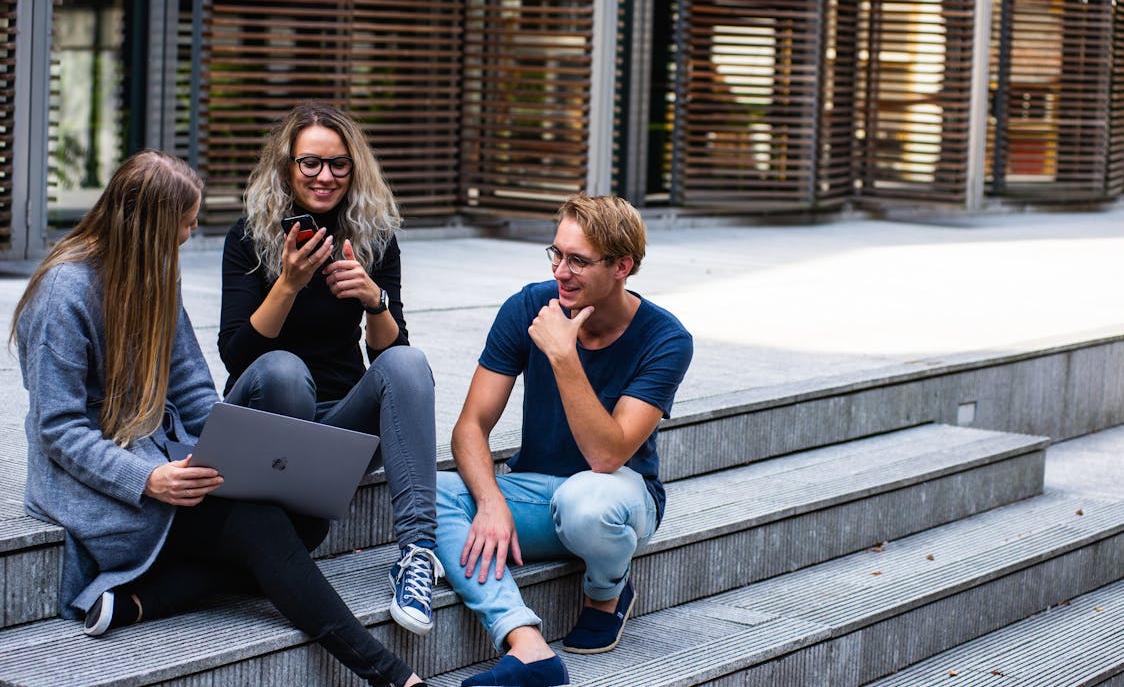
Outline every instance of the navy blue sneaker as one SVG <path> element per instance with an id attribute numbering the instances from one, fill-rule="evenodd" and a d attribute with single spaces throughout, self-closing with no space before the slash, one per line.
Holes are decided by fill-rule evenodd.
<path id="1" fill-rule="evenodd" d="M 553 687 L 570 684 L 567 670 L 559 655 L 526 664 L 513 656 L 505 655 L 492 669 L 462 681 L 461 687 Z"/>
<path id="2" fill-rule="evenodd" d="M 411 544 L 404 549 L 400 558 L 390 569 L 389 578 L 393 593 L 393 597 L 390 608 L 391 615 L 397 623 L 409 631 L 422 636 L 426 635 L 434 626 L 431 603 L 433 588 L 439 578 L 444 576 L 444 569 L 433 550 Z"/>
<path id="3" fill-rule="evenodd" d="M 593 654 L 607 652 L 615 648 L 620 641 L 625 624 L 635 603 L 635 593 L 630 579 L 621 592 L 614 613 L 609 613 L 589 607 L 583 608 L 576 625 L 562 640 L 563 649 L 567 652 L 581 654 Z"/>

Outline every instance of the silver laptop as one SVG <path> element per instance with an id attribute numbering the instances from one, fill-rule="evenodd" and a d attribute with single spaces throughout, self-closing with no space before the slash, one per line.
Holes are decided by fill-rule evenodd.
<path id="1" fill-rule="evenodd" d="M 380 439 L 376 436 L 220 402 L 214 406 L 196 446 L 190 452 L 194 455 L 190 465 L 215 468 L 224 477 L 224 483 L 211 494 L 225 498 L 272 502 L 294 512 L 326 518 L 341 519 L 348 515 L 351 500 L 375 453 Z"/>

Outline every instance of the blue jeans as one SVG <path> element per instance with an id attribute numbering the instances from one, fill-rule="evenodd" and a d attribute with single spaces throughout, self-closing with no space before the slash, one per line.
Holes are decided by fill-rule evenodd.
<path id="1" fill-rule="evenodd" d="M 610 475 L 586 471 L 567 478 L 521 471 L 496 477 L 513 517 L 524 562 L 574 557 L 582 559 L 587 567 L 582 581 L 585 594 L 596 601 L 617 598 L 627 581 L 633 554 L 655 533 L 656 507 L 642 476 L 625 466 Z M 457 473 L 442 472 L 437 475 L 438 556 L 446 570 L 446 578 L 468 607 L 477 613 L 497 650 L 502 650 L 506 636 L 517 627 L 541 625 L 541 619 L 525 605 L 509 569 L 499 581 L 491 568 L 484 583 L 478 582 L 476 573 L 468 579 L 459 559 L 477 508 L 473 497 Z"/>
<path id="2" fill-rule="evenodd" d="M 298 356 L 285 351 L 272 351 L 261 356 L 243 372 L 224 401 L 230 403 L 380 436 L 380 446 L 368 471 L 384 466 L 390 492 L 396 540 L 401 548 L 422 540 L 434 541 L 436 526 L 435 502 L 436 440 L 433 377 L 425 356 L 418 348 L 396 346 L 382 352 L 346 396 L 338 401 L 317 402 L 315 384 L 307 366 Z"/>

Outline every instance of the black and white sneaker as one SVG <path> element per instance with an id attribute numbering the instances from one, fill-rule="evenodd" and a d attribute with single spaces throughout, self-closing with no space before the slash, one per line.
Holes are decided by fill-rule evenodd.
<path id="1" fill-rule="evenodd" d="M 87 612 L 84 625 L 84 633 L 90 636 L 100 636 L 109 630 L 112 624 L 115 606 L 115 595 L 113 591 L 105 591 Z"/>
<path id="2" fill-rule="evenodd" d="M 100 636 L 112 629 L 133 624 L 139 621 L 141 612 L 138 601 L 131 595 L 118 589 L 104 592 L 95 602 L 86 615 L 84 626 L 84 633 L 90 636 Z"/>

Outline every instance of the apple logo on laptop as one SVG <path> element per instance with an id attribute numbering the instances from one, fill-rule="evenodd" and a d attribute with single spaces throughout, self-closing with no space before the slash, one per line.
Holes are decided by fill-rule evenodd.
<path id="1" fill-rule="evenodd" d="M 281 457 L 273 460 L 271 467 L 275 470 L 280 471 L 284 471 L 287 466 L 287 462 L 288 462 L 286 457 Z"/>

